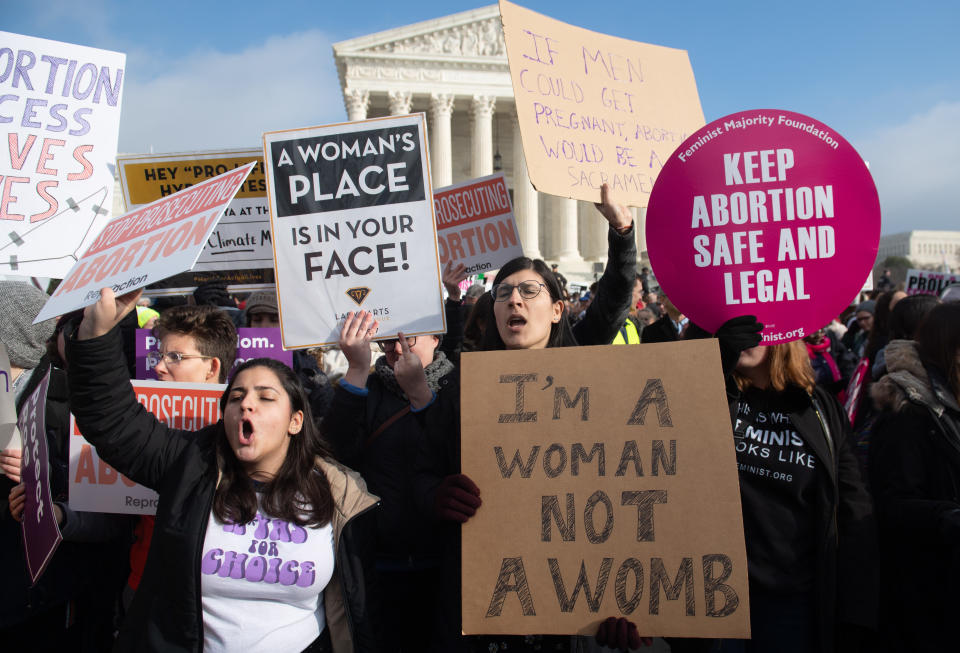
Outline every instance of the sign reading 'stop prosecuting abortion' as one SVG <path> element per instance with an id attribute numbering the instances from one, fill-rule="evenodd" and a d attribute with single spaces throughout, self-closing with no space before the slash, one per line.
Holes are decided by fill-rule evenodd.
<path id="1" fill-rule="evenodd" d="M 445 265 L 449 262 L 466 264 L 467 275 L 498 269 L 509 260 L 523 255 L 507 186 L 503 172 L 485 177 L 471 180 L 439 189 L 433 194 L 438 230 L 438 243 L 441 263 Z"/>
<path id="2" fill-rule="evenodd" d="M 156 492 L 132 481 L 101 460 L 95 448 L 84 439 L 71 414 L 69 505 L 73 510 L 98 512 L 155 515 L 158 496 Z M 221 419 L 220 398 L 226 386 L 219 384 L 200 384 L 134 380 L 132 384 L 138 401 L 168 427 L 191 431 L 196 431 Z"/>
<path id="3" fill-rule="evenodd" d="M 108 224 L 57 288 L 38 315 L 36 323 L 94 303 L 100 298 L 100 288 L 111 287 L 117 293 L 130 292 L 188 269 L 193 265 L 224 210 L 256 163 L 253 162 L 130 212 Z"/>
<path id="4" fill-rule="evenodd" d="M 503 0 L 500 9 L 525 158 L 531 182 L 541 192 L 599 203 L 601 184 L 608 183 L 619 201 L 630 206 L 646 206 L 654 181 L 673 149 L 704 122 L 695 80 L 687 52 L 597 33 L 558 21 Z"/>
<path id="5" fill-rule="evenodd" d="M 273 260 L 266 187 L 261 150 L 255 149 L 211 151 L 155 155 L 123 155 L 117 157 L 121 184 L 127 209 L 131 210 L 243 165 L 253 160 L 258 162 L 224 212 L 192 269 L 194 272 L 266 268 L 273 268 Z"/>
<path id="6" fill-rule="evenodd" d="M 483 505 L 462 529 L 463 630 L 467 633 L 519 633 L 593 634 L 604 618 L 623 615 L 636 623 L 641 634 L 653 636 L 749 637 L 748 583 L 737 468 L 718 346 L 713 339 L 644 347 L 591 347 L 463 354 L 461 468 L 481 488 Z"/>
<path id="7" fill-rule="evenodd" d="M 404 116 L 263 134 L 283 343 L 287 349 L 337 343 L 342 321 L 350 311 L 368 310 L 380 321 L 379 336 L 388 337 L 402 331 L 408 335 L 445 332 L 436 230 L 427 156 L 423 113 Z"/>
<path id="8" fill-rule="evenodd" d="M 109 220 L 113 201 L 114 169 L 124 82 L 125 54 L 4 32 L 0 32 L 0 134 L 5 146 L 0 165 L 0 274 L 62 278 Z"/>
<path id="9" fill-rule="evenodd" d="M 815 119 L 787 111 L 763 109 L 729 115 L 706 126 L 681 144 L 669 159 L 655 185 L 647 212 L 646 236 L 651 265 L 666 296 L 694 322 L 712 333 L 733 316 L 751 314 L 764 324 L 763 343 L 772 344 L 800 339 L 829 323 L 856 297 L 875 261 L 880 235 L 880 207 L 875 184 L 862 158 L 842 136 Z"/>

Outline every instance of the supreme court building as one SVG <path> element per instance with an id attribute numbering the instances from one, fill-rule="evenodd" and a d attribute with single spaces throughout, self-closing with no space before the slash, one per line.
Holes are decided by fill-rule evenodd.
<path id="1" fill-rule="evenodd" d="M 591 204 L 536 192 L 529 179 L 522 148 L 512 86 L 498 6 L 494 5 L 335 43 L 334 56 L 349 121 L 424 111 L 428 117 L 429 147 L 434 189 L 503 170 L 512 195 L 523 250 L 527 256 L 559 263 L 564 274 L 584 280 L 593 278 L 594 264 L 605 262 L 607 250 L 607 223 Z M 642 219 L 644 210 L 634 209 L 639 253 L 645 250 Z"/>

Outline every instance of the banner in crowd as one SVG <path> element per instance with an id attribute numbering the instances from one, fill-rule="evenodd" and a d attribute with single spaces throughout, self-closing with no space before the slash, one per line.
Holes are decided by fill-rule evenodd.
<path id="1" fill-rule="evenodd" d="M 158 500 L 157 493 L 130 480 L 100 459 L 95 448 L 82 437 L 72 413 L 70 426 L 69 505 L 73 510 L 81 511 L 149 515 L 155 514 Z M 162 422 L 172 428 L 194 431 L 216 422 L 221 418 L 220 400 L 226 386 L 219 384 L 200 384 L 135 380 L 131 382 L 138 401 Z"/>
<path id="2" fill-rule="evenodd" d="M 925 294 L 939 296 L 946 287 L 952 284 L 960 283 L 960 274 L 956 273 L 946 273 L 927 270 L 913 269 L 909 269 L 906 278 L 905 290 L 908 295 Z"/>
<path id="3" fill-rule="evenodd" d="M 434 205 L 437 223 L 439 254 L 441 265 L 465 263 L 467 275 L 498 269 L 509 260 L 523 255 L 506 181 L 504 175 L 500 173 L 438 189 L 434 194 Z"/>
<path id="4" fill-rule="evenodd" d="M 714 121 L 683 142 L 668 160 L 651 195 L 646 220 L 646 238 L 651 265 L 664 293 L 691 321 L 712 333 L 733 316 L 751 314 L 764 324 L 763 343 L 774 344 L 800 339 L 824 326 L 844 310 L 862 286 L 876 259 L 880 233 L 880 208 L 875 184 L 862 158 L 842 136 L 813 118 L 786 111 L 767 109 L 736 113 Z"/>
<path id="5" fill-rule="evenodd" d="M 16 411 L 14 382 L 6 346 L 0 342 L 0 450 L 9 449 L 18 449 L 22 446 L 17 424 L 17 415 Z"/>
<path id="6" fill-rule="evenodd" d="M 656 176 L 676 146 L 705 123 L 687 51 L 627 40 L 575 27 L 502 0 L 500 9 L 526 164 L 531 182 L 540 192 L 592 202 L 600 202 L 600 185 L 608 182 L 618 202 L 629 206 L 646 207 Z"/>
<path id="7" fill-rule="evenodd" d="M 424 114 L 419 114 L 301 129 L 264 133 L 264 147 L 283 341 L 287 349 L 337 343 L 343 319 L 350 311 L 369 310 L 380 323 L 378 337 L 388 338 L 402 331 L 408 336 L 445 331 L 435 217 L 426 147 Z"/>
<path id="8" fill-rule="evenodd" d="M 112 221 L 107 225 L 56 289 L 36 318 L 35 323 L 93 304 L 99 299 L 101 288 L 110 286 L 118 294 L 133 291 L 192 267 L 224 210 L 257 162 L 253 162 L 146 205 Z"/>
<path id="9" fill-rule="evenodd" d="M 62 278 L 110 219 L 113 205 L 114 169 L 124 83 L 125 54 L 0 31 L 0 121 L 5 153 L 0 160 L 0 220 L 3 224 L 0 240 L 0 274 Z"/>
<path id="10" fill-rule="evenodd" d="M 594 634 L 600 622 L 612 615 L 634 620 L 644 636 L 749 637 L 748 581 L 736 458 L 718 348 L 715 339 L 627 348 L 591 347 L 463 354 L 461 429 L 461 468 L 480 488 L 483 505 L 462 528 L 462 605 L 465 634 Z"/>
<path id="11" fill-rule="evenodd" d="M 237 328 L 237 355 L 233 366 L 233 370 L 248 359 L 265 357 L 280 361 L 289 367 L 293 368 L 293 351 L 282 349 L 280 328 L 244 328 Z M 136 329 L 135 352 L 135 370 L 137 379 L 156 380 L 157 376 L 155 368 L 148 359 L 149 353 L 158 351 L 159 341 L 151 329 Z"/>
<path id="12" fill-rule="evenodd" d="M 241 270 L 273 267 L 273 258 L 262 150 L 237 150 L 156 155 L 122 155 L 117 158 L 121 185 L 128 210 L 134 209 L 215 176 L 237 168 L 253 160 L 258 162 L 222 215 L 193 268 L 193 272 L 219 270 Z"/>
<path id="13" fill-rule="evenodd" d="M 50 370 L 45 376 L 23 406 L 19 420 L 19 429 L 23 438 L 21 477 L 25 493 L 25 504 L 21 522 L 27 562 L 32 584 L 36 583 L 54 554 L 62 539 L 54 511 L 49 481 L 49 464 L 45 418 L 47 393 L 50 380 Z"/>

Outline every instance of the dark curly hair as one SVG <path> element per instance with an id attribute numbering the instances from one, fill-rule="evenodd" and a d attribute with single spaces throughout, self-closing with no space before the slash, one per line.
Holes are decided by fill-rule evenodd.
<path id="1" fill-rule="evenodd" d="M 162 340 L 169 333 L 181 334 L 192 337 L 196 342 L 197 348 L 202 355 L 214 357 L 220 360 L 219 383 L 225 383 L 236 359 L 237 341 L 237 332 L 232 320 L 225 312 L 213 306 L 183 305 L 169 308 L 162 312 L 154 329 L 154 333 L 158 340 Z"/>

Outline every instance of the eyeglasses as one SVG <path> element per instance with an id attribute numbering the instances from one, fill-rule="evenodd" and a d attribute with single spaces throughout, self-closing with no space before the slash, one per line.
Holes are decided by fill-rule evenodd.
<path id="1" fill-rule="evenodd" d="M 395 349 L 396 344 L 399 342 L 399 339 L 390 339 L 388 340 L 378 341 L 378 345 L 383 352 Z M 405 337 L 407 346 L 412 348 L 416 344 L 417 336 Z"/>
<path id="2" fill-rule="evenodd" d="M 491 290 L 492 295 L 495 301 L 500 302 L 507 301 L 512 296 L 514 289 L 517 289 L 523 299 L 532 299 L 538 296 L 542 289 L 546 287 L 543 283 L 531 280 L 521 282 L 517 285 L 502 283 L 494 285 Z"/>
<path id="3" fill-rule="evenodd" d="M 178 352 L 168 352 L 164 353 L 158 352 L 150 352 L 147 356 L 147 360 L 150 366 L 154 367 L 162 361 L 168 366 L 172 366 L 179 365 L 183 360 L 196 358 L 205 359 L 213 358 L 212 356 L 208 356 L 197 354 L 185 354 Z"/>

